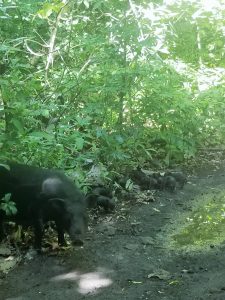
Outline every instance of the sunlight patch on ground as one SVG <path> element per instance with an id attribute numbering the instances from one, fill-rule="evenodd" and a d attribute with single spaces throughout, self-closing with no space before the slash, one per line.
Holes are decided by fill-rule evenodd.
<path id="1" fill-rule="evenodd" d="M 225 190 L 221 188 L 222 189 L 215 191 L 211 192 L 193 200 L 193 206 L 192 211 L 187 213 L 183 213 L 178 216 L 176 216 L 173 224 L 167 228 L 168 234 L 167 243 L 171 249 L 196 250 L 210 249 L 210 246 L 218 245 L 225 242 Z"/>
<path id="2" fill-rule="evenodd" d="M 79 292 L 82 294 L 86 294 L 94 291 L 97 289 L 109 286 L 112 284 L 112 280 L 107 278 L 104 278 L 102 273 L 97 272 L 90 272 L 92 273 L 87 273 L 80 276 L 79 287 Z"/>
<path id="3" fill-rule="evenodd" d="M 72 272 L 68 273 L 56 276 L 51 280 L 54 281 L 58 281 L 69 280 L 74 281 L 78 280 L 78 279 L 80 275 L 78 272 Z"/>
<path id="4" fill-rule="evenodd" d="M 84 273 L 83 274 L 76 271 L 63 274 L 54 277 L 50 280 L 55 282 L 68 280 L 71 281 L 75 281 L 78 285 L 78 292 L 81 294 L 95 294 L 100 290 L 98 289 L 104 288 L 110 286 L 113 282 L 110 278 L 105 277 L 109 272 L 108 270 L 102 269 L 99 268 L 98 270 L 94 272 Z"/>

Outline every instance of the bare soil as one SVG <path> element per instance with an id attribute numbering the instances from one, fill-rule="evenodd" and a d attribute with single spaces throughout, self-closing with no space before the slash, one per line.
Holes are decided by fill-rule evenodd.
<path id="1" fill-rule="evenodd" d="M 203 171 L 197 176 L 190 177 L 183 190 L 179 190 L 174 193 L 156 191 L 152 200 L 150 196 L 139 200 L 131 197 L 126 200 L 118 199 L 115 213 L 106 216 L 100 212 L 97 218 L 92 218 L 84 247 L 39 255 L 30 260 L 24 259 L 12 270 L 6 275 L 2 275 L 0 282 L 0 300 L 38 300 L 87 299 L 110 300 L 121 299 L 186 300 L 213 300 L 225 300 L 225 244 L 215 245 L 210 244 L 201 251 L 182 251 L 170 248 L 165 241 L 168 239 L 168 225 L 176 225 L 176 219 L 178 215 L 192 210 L 193 201 L 202 194 L 207 193 L 217 187 L 225 185 L 225 172 L 222 168 L 215 171 L 211 170 Z"/>

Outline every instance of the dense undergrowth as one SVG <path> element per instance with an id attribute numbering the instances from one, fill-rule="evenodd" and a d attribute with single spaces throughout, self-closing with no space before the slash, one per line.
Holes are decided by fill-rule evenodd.
<path id="1" fill-rule="evenodd" d="M 224 18 L 225 8 L 217 3 L 209 9 L 198 2 L 177 1 L 172 4 L 166 1 L 140 1 L 103 1 L 99 0 L 61 1 L 16 1 L 8 0 L 0 4 L 0 30 L 1 34 L 0 59 L 0 85 L 1 89 L 0 106 L 0 126 L 1 160 L 8 159 L 48 167 L 53 167 L 65 169 L 80 182 L 84 181 L 88 172 L 96 165 L 100 166 L 102 176 L 108 177 L 117 172 L 126 172 L 127 168 L 134 169 L 138 166 L 158 169 L 172 166 L 194 160 L 200 148 L 212 148 L 223 144 L 225 134 L 224 117 Z"/>

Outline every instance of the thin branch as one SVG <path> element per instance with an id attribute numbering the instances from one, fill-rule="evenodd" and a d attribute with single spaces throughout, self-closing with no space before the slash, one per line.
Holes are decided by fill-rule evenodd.
<path id="1" fill-rule="evenodd" d="M 80 70 L 77 75 L 78 78 L 80 75 L 91 62 L 91 58 L 89 58 L 84 64 Z"/>
<path id="2" fill-rule="evenodd" d="M 39 52 L 35 52 L 28 46 L 27 41 L 26 39 L 24 42 L 24 43 L 28 52 L 37 57 L 40 57 L 44 55 L 44 54 Z"/>
<path id="3" fill-rule="evenodd" d="M 54 53 L 55 42 L 57 33 L 58 27 L 61 17 L 64 7 L 68 5 L 69 1 L 60 9 L 60 10 L 56 18 L 56 20 L 54 28 L 53 28 L 49 43 L 49 51 L 46 62 L 46 74 L 50 66 L 50 64 L 53 65 L 54 57 L 53 53 Z"/>

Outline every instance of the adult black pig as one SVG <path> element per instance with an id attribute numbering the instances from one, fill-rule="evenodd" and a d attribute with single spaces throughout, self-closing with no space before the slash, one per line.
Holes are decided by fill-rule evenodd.
<path id="1" fill-rule="evenodd" d="M 17 210 L 17 214 L 11 217 L 16 223 L 24 225 L 33 226 L 35 235 L 35 248 L 40 249 L 43 235 L 44 224 L 50 220 L 55 221 L 58 234 L 58 240 L 59 244 L 65 245 L 64 233 L 67 232 L 74 244 L 82 244 L 82 238 L 87 226 L 86 203 L 84 197 L 72 181 L 62 173 L 58 171 L 38 168 L 12 163 L 8 163 L 10 169 L 6 176 L 0 169 L 0 189 L 1 193 L 11 193 L 11 200 L 16 203 Z M 0 218 L 1 234 L 3 223 L 6 218 L 4 211 L 1 211 Z"/>

